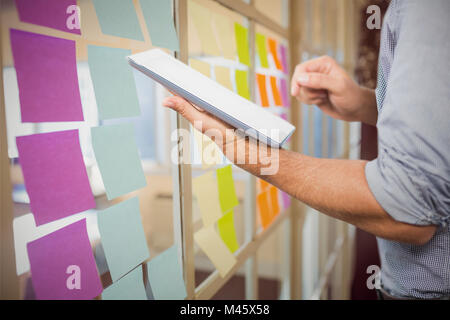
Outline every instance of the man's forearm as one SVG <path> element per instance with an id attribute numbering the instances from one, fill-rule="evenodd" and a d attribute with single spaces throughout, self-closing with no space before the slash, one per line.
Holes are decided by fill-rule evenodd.
<path id="1" fill-rule="evenodd" d="M 360 106 L 356 115 L 355 116 L 356 121 L 362 122 L 368 124 L 375 126 L 377 122 L 378 116 L 378 112 L 375 91 L 365 87 L 360 87 L 360 90 L 358 100 L 358 105 Z"/>
<path id="2" fill-rule="evenodd" d="M 258 158 L 257 164 L 242 163 L 237 165 L 254 175 L 258 176 L 286 192 L 292 196 L 323 213 L 352 224 L 366 231 L 383 238 L 411 243 L 416 243 L 422 235 L 423 227 L 414 226 L 398 222 L 391 218 L 378 203 L 371 192 L 365 178 L 365 169 L 366 161 L 354 160 L 320 159 L 307 156 L 286 150 L 280 149 L 278 153 L 273 151 L 267 159 Z M 274 163 L 261 164 L 267 162 L 277 161 L 278 172 L 270 175 L 261 175 L 261 169 Z M 257 143 L 252 140 L 246 140 L 247 161 L 249 156 L 259 153 Z"/>

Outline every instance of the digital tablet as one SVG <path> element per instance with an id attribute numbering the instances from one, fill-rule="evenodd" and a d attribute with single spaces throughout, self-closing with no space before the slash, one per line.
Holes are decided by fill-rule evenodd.
<path id="1" fill-rule="evenodd" d="M 160 49 L 153 49 L 127 57 L 130 65 L 164 86 L 173 92 L 222 120 L 235 128 L 244 130 L 246 134 L 273 147 L 281 147 L 286 140 L 291 136 L 295 129 L 293 125 L 252 102 L 242 97 L 199 72 L 191 68 Z"/>

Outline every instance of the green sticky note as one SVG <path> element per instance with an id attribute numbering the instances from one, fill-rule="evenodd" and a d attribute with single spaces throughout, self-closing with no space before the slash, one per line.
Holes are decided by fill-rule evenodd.
<path id="1" fill-rule="evenodd" d="M 95 155 L 105 188 L 107 197 L 110 200 L 117 197 L 136 190 L 146 186 L 146 181 L 139 155 L 135 139 L 135 132 L 134 125 L 130 123 L 111 125 L 91 128 L 92 144 Z"/>
<path id="2" fill-rule="evenodd" d="M 248 72 L 245 70 L 236 70 L 235 73 L 235 77 L 237 92 L 239 95 L 249 100 L 250 100 L 250 93 L 248 81 Z"/>
<path id="3" fill-rule="evenodd" d="M 238 23 L 235 23 L 235 34 L 237 50 L 238 52 L 239 62 L 244 64 L 250 66 L 249 44 L 248 37 L 248 29 L 244 27 Z"/>
<path id="4" fill-rule="evenodd" d="M 148 278 L 155 300 L 183 300 L 187 297 L 183 275 L 183 270 L 179 261 L 178 254 L 178 247 L 175 245 L 160 254 L 147 263 L 147 270 Z"/>
<path id="5" fill-rule="evenodd" d="M 94 5 L 95 9 L 101 29 L 104 34 L 109 35 L 141 41 L 144 41 L 134 5 L 132 0 L 92 0 Z"/>
<path id="6" fill-rule="evenodd" d="M 222 239 L 229 249 L 233 253 L 239 249 L 239 243 L 238 245 L 236 234 L 234 222 L 234 212 L 230 211 L 224 215 L 219 219 L 217 224 L 218 226 L 219 233 Z"/>
<path id="7" fill-rule="evenodd" d="M 172 10 L 172 0 L 140 0 L 140 4 L 148 30 L 150 34 L 152 45 L 169 49 L 175 51 L 179 51 L 179 44 L 173 21 Z"/>
<path id="8" fill-rule="evenodd" d="M 131 54 L 130 50 L 89 45 L 88 48 L 88 63 L 95 93 L 99 116 L 101 120 L 126 117 L 140 116 L 140 110 L 135 81 L 132 69 L 127 62 L 126 57 Z"/>
<path id="9" fill-rule="evenodd" d="M 143 281 L 143 275 L 142 268 L 143 267 L 139 266 L 129 273 L 105 289 L 102 294 L 102 300 L 147 300 L 147 297 Z"/>
<path id="10" fill-rule="evenodd" d="M 234 182 L 232 174 L 232 167 L 233 166 L 229 165 L 222 168 L 217 169 L 216 173 L 217 175 L 217 179 L 219 194 L 219 200 L 222 211 L 222 213 L 226 213 L 230 211 L 239 204 L 236 194 L 235 189 Z"/>
<path id="11" fill-rule="evenodd" d="M 149 258 L 149 251 L 143 227 L 141 221 L 141 217 L 139 207 L 139 199 L 136 197 L 124 201 L 105 210 L 99 212 L 97 217 L 98 221 L 98 227 L 102 245 L 113 282 L 115 282 L 127 273 L 145 260 Z"/>
<path id="12" fill-rule="evenodd" d="M 256 33 L 256 47 L 261 67 L 266 68 L 270 67 L 269 66 L 267 56 L 267 49 L 266 38 L 263 34 Z"/>

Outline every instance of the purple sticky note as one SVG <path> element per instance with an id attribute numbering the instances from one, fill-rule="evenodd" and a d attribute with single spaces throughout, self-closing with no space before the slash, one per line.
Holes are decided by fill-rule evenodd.
<path id="1" fill-rule="evenodd" d="M 283 106 L 288 107 L 290 106 L 290 102 L 289 97 L 287 83 L 285 79 L 283 78 L 281 78 L 280 83 L 280 88 L 282 99 Z"/>
<path id="2" fill-rule="evenodd" d="M 91 299 L 99 295 L 102 291 L 102 287 L 96 266 L 94 257 L 89 240 L 86 227 L 86 218 L 43 237 L 28 243 L 27 247 L 31 270 L 32 282 L 37 299 L 44 300 L 74 300 Z"/>
<path id="3" fill-rule="evenodd" d="M 37 226 L 80 212 L 96 207 L 95 201 L 90 186 L 80 147 L 78 130 L 65 131 L 24 136 L 16 138 L 19 155 L 19 161 L 21 165 L 25 181 L 25 186 L 29 196 L 31 211 L 34 215 Z"/>
<path id="4" fill-rule="evenodd" d="M 74 41 L 56 38 L 12 29 L 10 33 L 11 44 L 18 83 L 22 122 L 48 122 L 71 121 L 83 121 L 83 116 L 76 64 L 76 49 Z"/>
<path id="5" fill-rule="evenodd" d="M 291 200 L 290 196 L 286 192 L 282 191 L 281 192 L 283 207 L 285 209 L 289 208 L 291 204 Z"/>
<path id="6" fill-rule="evenodd" d="M 288 74 L 289 70 L 288 72 L 287 54 L 287 51 L 285 46 L 284 45 L 280 45 L 280 52 L 282 65 L 283 71 L 286 74 Z"/>
<path id="7" fill-rule="evenodd" d="M 30 23 L 76 34 L 81 34 L 79 22 L 79 12 L 76 7 L 77 3 L 76 0 L 15 0 L 16 6 L 20 20 L 27 23 Z"/>

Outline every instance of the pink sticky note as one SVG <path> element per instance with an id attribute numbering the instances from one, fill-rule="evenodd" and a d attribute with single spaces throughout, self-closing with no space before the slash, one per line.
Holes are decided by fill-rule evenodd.
<path id="1" fill-rule="evenodd" d="M 51 28 L 76 34 L 81 34 L 80 29 L 78 12 L 75 7 L 77 4 L 76 0 L 15 0 L 17 10 L 21 21 Z"/>
<path id="2" fill-rule="evenodd" d="M 16 138 L 19 155 L 19 161 L 21 165 L 25 181 L 25 186 L 30 199 L 31 211 L 34 215 L 37 226 L 65 217 L 72 214 L 88 210 L 95 207 L 95 201 L 90 186 L 80 147 L 78 130 L 65 131 L 24 136 Z"/>
<path id="3" fill-rule="evenodd" d="M 280 87 L 282 99 L 283 106 L 288 107 L 290 106 L 290 102 L 289 97 L 287 83 L 285 79 L 283 77 L 280 81 Z"/>
<path id="4" fill-rule="evenodd" d="M 76 49 L 74 41 L 57 38 L 11 29 L 10 34 L 11 44 L 18 84 L 22 122 L 48 122 L 71 121 L 83 121 L 83 115 L 76 66 Z"/>
<path id="5" fill-rule="evenodd" d="M 37 299 L 44 300 L 74 300 L 91 299 L 99 295 L 102 291 L 102 287 L 86 229 L 86 218 L 43 237 L 28 243 L 27 247 L 31 270 L 32 282 Z"/>
<path id="6" fill-rule="evenodd" d="M 281 60 L 283 71 L 283 72 L 287 74 L 288 72 L 287 54 L 287 51 L 285 46 L 284 45 L 280 45 L 280 50 Z"/>
<path id="7" fill-rule="evenodd" d="M 282 199 L 283 207 L 285 209 L 289 208 L 291 204 L 291 200 L 290 195 L 283 191 L 281 191 L 281 195 Z"/>

